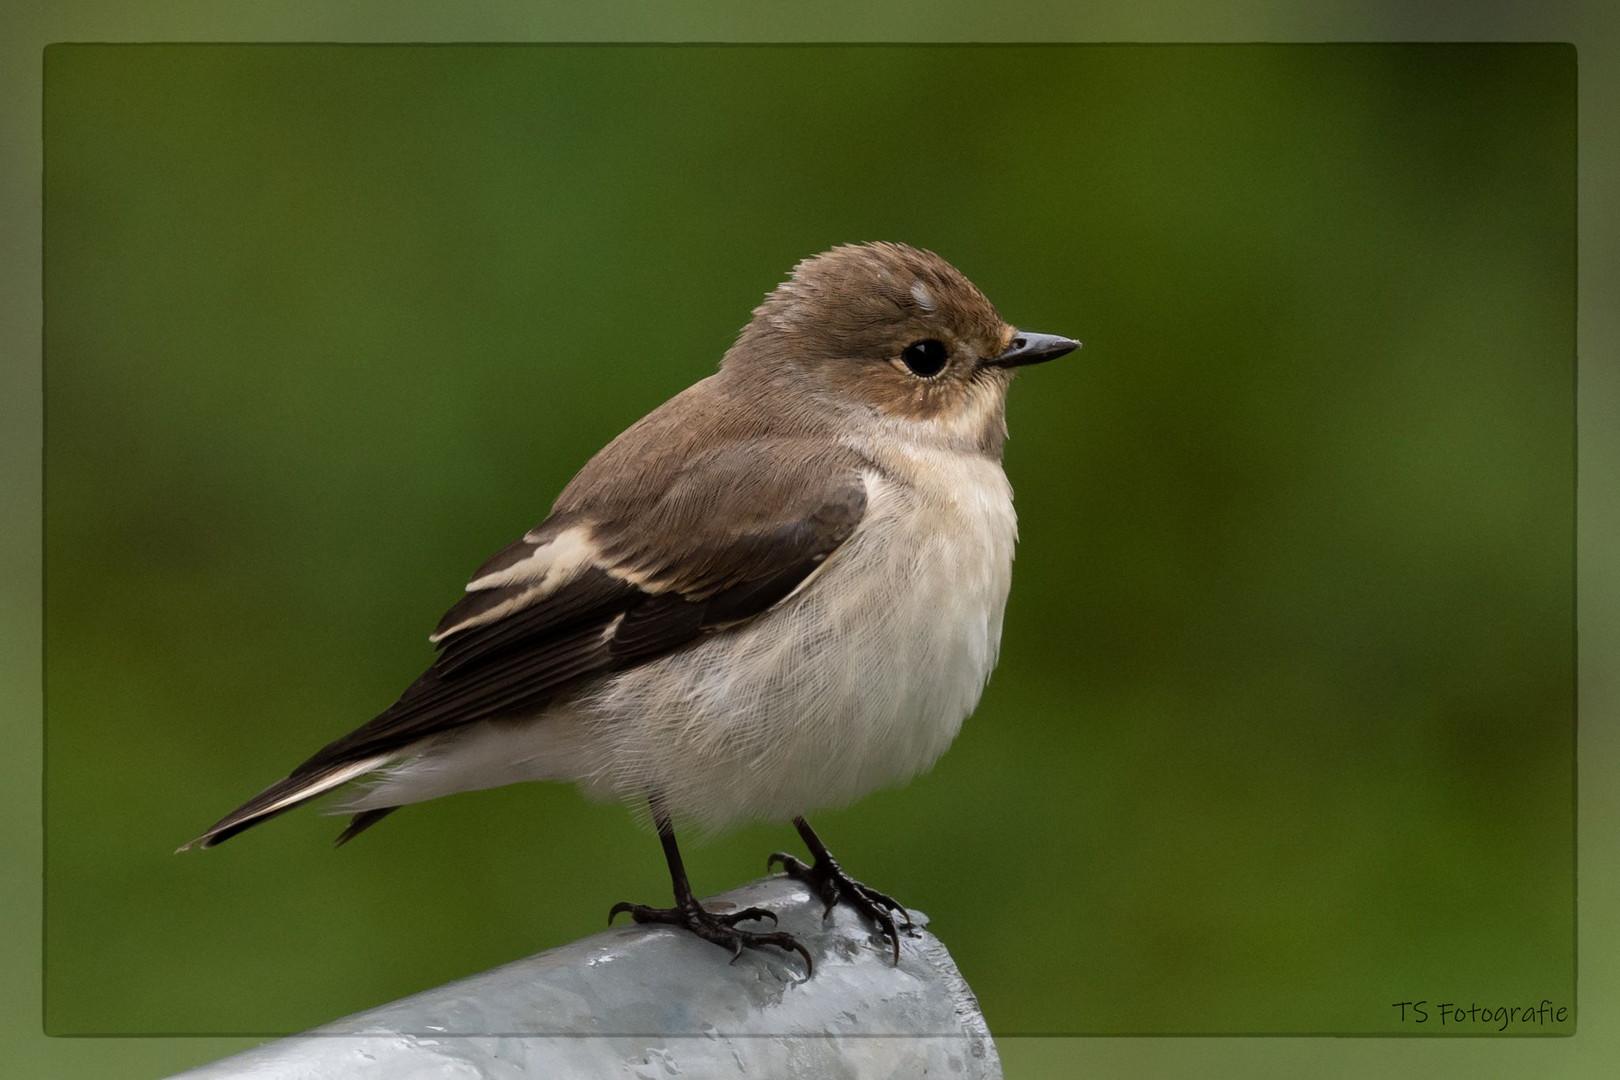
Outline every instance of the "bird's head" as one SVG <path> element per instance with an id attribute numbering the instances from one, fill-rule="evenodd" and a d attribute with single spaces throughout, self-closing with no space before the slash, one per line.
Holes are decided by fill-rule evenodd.
<path id="1" fill-rule="evenodd" d="M 1005 433 L 1005 393 L 1017 367 L 1054 359 L 1080 346 L 1066 337 L 1022 331 L 1007 323 L 978 288 L 954 267 L 934 253 L 895 243 L 843 245 L 799 262 L 788 278 L 764 299 L 722 363 L 723 370 L 757 384 L 764 393 L 802 409 L 895 420 L 920 433 L 933 433 L 943 440 L 999 452 Z"/>

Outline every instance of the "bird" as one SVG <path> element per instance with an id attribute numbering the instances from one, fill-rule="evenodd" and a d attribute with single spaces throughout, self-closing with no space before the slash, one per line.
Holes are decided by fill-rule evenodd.
<path id="1" fill-rule="evenodd" d="M 1079 341 L 1013 327 L 965 275 L 933 252 L 894 242 L 844 244 L 800 261 L 754 310 L 715 370 L 613 438 L 564 488 L 543 521 L 481 564 L 429 637 L 437 653 L 427 670 L 375 718 L 329 744 L 181 848 L 208 848 L 339 787 L 350 793 L 340 846 L 403 806 L 465 791 L 536 780 L 572 781 L 589 797 L 630 802 L 656 829 L 671 878 L 674 906 L 615 903 L 608 916 L 683 928 L 732 952 L 770 947 L 812 958 L 767 908 L 712 912 L 694 895 L 676 839 L 676 827 L 708 835 L 751 819 L 793 823 L 812 861 L 774 851 L 766 863 L 811 887 L 829 916 L 839 902 L 855 908 L 898 962 L 907 908 L 845 872 L 805 817 L 909 779 L 934 765 L 977 705 L 998 655 L 1018 530 L 1003 463 L 1007 392 L 1018 369 L 1067 355 Z"/>

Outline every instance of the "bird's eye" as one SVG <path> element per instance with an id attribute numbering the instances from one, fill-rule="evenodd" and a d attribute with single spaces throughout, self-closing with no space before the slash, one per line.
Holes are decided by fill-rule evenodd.
<path id="1" fill-rule="evenodd" d="M 946 366 L 948 355 L 945 345 L 937 339 L 925 339 L 910 344 L 902 351 L 901 360 L 912 373 L 920 377 L 928 378 L 937 375 Z"/>

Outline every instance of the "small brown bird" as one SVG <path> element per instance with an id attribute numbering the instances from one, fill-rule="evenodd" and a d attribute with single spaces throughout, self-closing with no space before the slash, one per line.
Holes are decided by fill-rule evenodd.
<path id="1" fill-rule="evenodd" d="M 748 819 L 792 820 L 814 859 L 809 865 L 781 852 L 767 860 L 811 885 L 827 906 L 846 901 L 872 921 L 899 958 L 898 901 L 847 876 L 804 817 L 810 810 L 841 805 L 931 767 L 976 705 L 997 657 L 1017 529 L 1009 485 L 1001 467 L 1007 391 L 1017 367 L 1054 359 L 1080 346 L 1077 341 L 1012 328 L 969 280 L 937 255 L 895 243 L 846 245 L 805 260 L 758 307 L 714 373 L 654 410 L 602 449 L 561 493 L 545 521 L 483 563 L 430 638 L 439 651 L 431 667 L 380 715 L 320 751 L 191 842 L 206 848 L 348 782 L 368 778 L 344 808 L 355 813 L 341 844 L 407 803 L 525 780 L 572 780 L 590 795 L 648 805 L 672 875 L 675 907 L 616 904 L 638 922 L 677 924 L 732 950 L 769 945 L 810 955 L 789 933 L 740 929 L 738 923 L 776 916 L 758 907 L 726 914 L 704 910 L 691 890 L 674 836 L 677 822 L 711 831 Z"/>

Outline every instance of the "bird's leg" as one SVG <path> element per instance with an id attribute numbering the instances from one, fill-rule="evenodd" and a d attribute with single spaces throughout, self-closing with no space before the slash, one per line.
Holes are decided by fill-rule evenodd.
<path id="1" fill-rule="evenodd" d="M 847 875 L 803 816 L 793 818 L 794 824 L 814 858 L 813 864 L 808 866 L 791 855 L 781 852 L 772 853 L 767 860 L 767 870 L 779 863 L 788 875 L 811 886 L 825 903 L 824 918 L 829 917 L 835 905 L 841 900 L 849 904 L 875 924 L 881 934 L 892 943 L 894 962 L 899 963 L 899 935 L 891 911 L 904 917 L 903 927 L 910 929 L 913 924 L 905 907 L 890 896 L 869 887 Z"/>
<path id="2" fill-rule="evenodd" d="M 738 922 L 768 918 L 775 924 L 778 917 L 768 909 L 752 907 L 729 913 L 712 912 L 702 907 L 691 889 L 670 821 L 659 800 L 652 799 L 651 806 L 672 880 L 675 907 L 657 908 L 625 902 L 616 903 L 609 912 L 609 924 L 620 912 L 628 912 L 638 924 L 663 924 L 684 927 L 703 939 L 730 948 L 733 962 L 740 957 L 744 948 L 760 948 L 768 945 L 799 953 L 805 959 L 808 975 L 813 973 L 813 964 L 808 950 L 791 934 L 784 932 L 754 932 L 735 928 Z"/>

